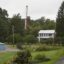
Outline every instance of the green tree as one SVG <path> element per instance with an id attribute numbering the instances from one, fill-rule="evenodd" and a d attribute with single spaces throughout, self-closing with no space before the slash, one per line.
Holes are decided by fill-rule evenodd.
<path id="1" fill-rule="evenodd" d="M 29 44 L 32 43 L 36 43 L 37 42 L 37 38 L 33 35 L 29 35 L 31 34 L 27 35 L 23 38 L 24 42 Z"/>
<path id="2" fill-rule="evenodd" d="M 19 34 L 23 35 L 24 25 L 24 24 L 21 18 L 20 14 L 16 14 L 18 15 L 14 15 L 12 19 L 11 17 L 11 26 L 10 31 L 12 29 L 12 25 L 14 25 L 14 32 L 17 33 L 21 33 Z M 11 32 L 12 34 L 12 31 Z"/>
<path id="3" fill-rule="evenodd" d="M 34 24 L 30 26 L 29 34 L 30 32 L 30 34 L 35 36 L 36 38 L 38 34 L 38 32 L 41 28 L 40 24 L 35 22 L 32 23 Z"/>
<path id="4" fill-rule="evenodd" d="M 45 19 L 44 17 L 40 17 L 42 18 L 35 20 L 31 20 L 31 25 L 30 26 L 29 33 L 37 37 L 38 35 L 38 31 L 41 30 L 46 30 L 51 29 L 55 29 L 55 24 L 57 24 L 53 21 L 55 20 Z"/>
<path id="5" fill-rule="evenodd" d="M 51 29 L 55 29 L 55 24 L 57 24 L 53 21 L 55 20 L 46 19 L 46 20 L 43 25 L 43 29 L 48 29 L 46 30 Z"/>
<path id="6" fill-rule="evenodd" d="M 22 42 L 22 38 L 20 34 L 16 33 L 14 35 L 14 43 L 13 42 L 13 35 L 10 35 L 6 38 L 7 42 L 12 42 L 8 44 L 12 44 L 16 44 Z"/>
<path id="7" fill-rule="evenodd" d="M 0 9 L 0 41 L 4 42 L 6 38 L 8 35 L 8 29 L 9 31 L 8 22 L 9 24 L 8 19 L 8 14 L 6 10 L 1 8 Z"/>
<path id="8" fill-rule="evenodd" d="M 64 1 L 63 1 L 60 8 L 59 9 L 56 21 L 56 41 L 60 42 L 58 43 L 63 43 L 64 45 Z"/>

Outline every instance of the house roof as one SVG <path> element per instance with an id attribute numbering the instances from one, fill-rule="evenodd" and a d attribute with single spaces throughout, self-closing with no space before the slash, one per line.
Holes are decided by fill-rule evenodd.
<path id="1" fill-rule="evenodd" d="M 55 33 L 55 30 L 40 30 L 39 33 Z"/>

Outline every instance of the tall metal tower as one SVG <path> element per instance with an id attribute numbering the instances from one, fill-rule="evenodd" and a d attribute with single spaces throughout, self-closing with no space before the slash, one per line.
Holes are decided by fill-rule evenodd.
<path id="1" fill-rule="evenodd" d="M 25 24 L 25 30 L 27 30 L 27 24 L 28 20 L 27 22 L 28 12 L 28 5 L 26 5 L 26 13 Z"/>

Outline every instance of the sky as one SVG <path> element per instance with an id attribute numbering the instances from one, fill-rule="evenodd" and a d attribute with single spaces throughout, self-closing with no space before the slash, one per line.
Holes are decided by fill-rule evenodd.
<path id="1" fill-rule="evenodd" d="M 26 5 L 28 5 L 28 16 L 29 16 L 33 19 L 37 19 L 43 17 L 55 20 L 56 19 L 59 7 L 60 7 L 63 0 L 0 0 L 0 7 L 7 10 L 7 11 L 9 15 L 9 17 L 13 17 L 14 14 L 16 14 L 20 13 L 21 17 L 24 18 L 25 18 L 26 14 Z"/>

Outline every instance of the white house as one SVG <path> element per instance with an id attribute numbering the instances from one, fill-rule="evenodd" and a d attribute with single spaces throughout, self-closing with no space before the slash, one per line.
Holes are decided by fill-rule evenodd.
<path id="1" fill-rule="evenodd" d="M 54 38 L 55 30 L 40 30 L 38 33 L 38 38 L 39 42 L 41 38 L 42 39 Z"/>

